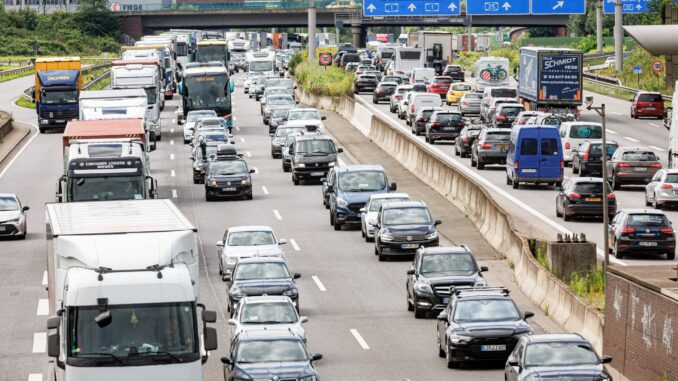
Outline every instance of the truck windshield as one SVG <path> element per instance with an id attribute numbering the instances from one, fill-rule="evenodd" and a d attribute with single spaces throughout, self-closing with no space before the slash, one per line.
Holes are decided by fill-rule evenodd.
<path id="1" fill-rule="evenodd" d="M 143 89 L 145 90 L 147 97 L 147 101 L 149 106 L 155 105 L 157 101 L 157 88 L 155 87 L 148 87 Z"/>
<path id="2" fill-rule="evenodd" d="M 56 91 L 44 91 L 41 95 L 41 104 L 72 104 L 78 102 L 78 94 L 76 90 L 71 90 L 63 91 L 60 90 Z"/>
<path id="3" fill-rule="evenodd" d="M 156 363 L 155 356 L 171 362 L 184 362 L 199 359 L 195 304 L 191 302 L 180 302 L 178 303 L 166 303 L 135 305 L 107 306 L 111 316 L 109 324 L 98 324 L 95 319 L 101 312 L 99 306 L 87 306 L 69 307 L 68 312 L 67 350 L 70 358 L 69 365 L 80 366 L 99 366 L 103 364 L 122 365 L 139 365 Z"/>
<path id="4" fill-rule="evenodd" d="M 142 176 L 102 176 L 100 177 L 70 177 L 68 186 L 69 194 L 68 201 L 91 201 L 114 200 L 121 200 L 144 199 L 144 182 Z"/>
<path id="5" fill-rule="evenodd" d="M 225 62 L 226 50 L 226 45 L 199 45 L 198 50 L 198 62 L 210 62 L 212 61 Z"/>
<path id="6" fill-rule="evenodd" d="M 251 61 L 249 65 L 249 70 L 255 72 L 260 72 L 273 71 L 273 62 L 271 61 Z"/>
<path id="7" fill-rule="evenodd" d="M 188 91 L 187 100 L 188 104 L 191 109 L 223 109 L 230 105 L 227 95 L 228 76 L 224 75 L 210 75 L 190 77 L 186 78 L 186 90 Z"/>

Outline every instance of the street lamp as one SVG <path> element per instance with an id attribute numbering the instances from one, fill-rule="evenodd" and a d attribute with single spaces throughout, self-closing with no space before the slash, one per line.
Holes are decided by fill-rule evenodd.
<path id="1" fill-rule="evenodd" d="M 606 123 L 605 104 L 598 106 L 593 106 L 593 96 L 585 96 L 585 102 L 587 110 L 593 110 L 601 116 L 602 120 L 602 156 L 601 154 L 602 164 L 603 192 L 603 233 L 604 243 L 603 247 L 604 253 L 604 275 L 606 280 L 607 271 L 609 264 L 609 234 L 608 230 L 609 226 L 608 201 L 607 158 Z"/>

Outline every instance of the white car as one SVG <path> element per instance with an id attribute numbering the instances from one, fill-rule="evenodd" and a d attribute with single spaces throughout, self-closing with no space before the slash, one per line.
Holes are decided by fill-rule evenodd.
<path id="1" fill-rule="evenodd" d="M 325 116 L 321 116 L 317 109 L 313 108 L 294 108 L 289 111 L 287 119 L 285 123 L 286 126 L 298 126 L 313 127 L 318 131 L 324 129 L 324 125 L 322 121 L 327 119 Z M 309 129 L 310 132 L 313 129 Z"/>
<path id="2" fill-rule="evenodd" d="M 216 111 L 212 110 L 197 110 L 195 111 L 189 111 L 184 122 L 183 131 L 183 136 L 184 144 L 190 143 L 193 138 L 195 130 L 195 126 L 200 119 L 211 117 L 217 117 Z"/>
<path id="3" fill-rule="evenodd" d="M 217 254 L 219 261 L 219 273 L 224 281 L 230 280 L 234 267 L 239 259 L 250 257 L 277 257 L 284 258 L 284 253 L 280 246 L 287 243 L 287 240 L 282 239 L 278 240 L 270 227 L 266 226 L 240 226 L 227 229 L 223 236 L 223 240 L 217 242 Z"/>
<path id="4" fill-rule="evenodd" d="M 612 57 L 607 57 L 604 64 L 606 68 L 614 67 L 616 63 L 616 59 L 613 55 Z"/>
<path id="5" fill-rule="evenodd" d="M 678 189 L 678 169 L 662 169 L 657 171 L 650 182 L 646 185 L 645 198 L 645 204 L 659 210 L 665 206 L 678 204 L 678 195 L 675 190 Z"/>
<path id="6" fill-rule="evenodd" d="M 403 193 L 384 193 L 382 194 L 376 194 L 371 196 L 365 206 L 366 207 L 360 209 L 361 215 L 361 232 L 367 243 L 373 241 L 375 227 L 370 222 L 375 222 L 381 206 L 386 202 L 401 201 L 411 201 L 410 195 Z"/>
<path id="7" fill-rule="evenodd" d="M 286 296 L 251 296 L 249 297 L 244 297 L 239 303 L 232 318 L 227 321 L 230 326 L 230 337 L 235 338 L 239 334 L 245 331 L 281 329 L 288 330 L 301 339 L 306 342 L 305 330 L 302 325 L 308 322 L 308 318 L 304 316 L 299 316 L 295 306 L 291 299 Z"/>
<path id="8" fill-rule="evenodd" d="M 251 73 L 249 74 L 248 74 L 244 81 L 244 92 L 247 94 L 249 91 L 252 81 L 254 78 L 258 78 L 262 76 L 260 73 Z"/>
<path id="9" fill-rule="evenodd" d="M 12 194 L 0 194 L 0 237 L 10 236 L 22 239 L 26 238 L 27 226 L 25 211 L 29 210 L 29 206 L 23 206 L 18 198 Z"/>

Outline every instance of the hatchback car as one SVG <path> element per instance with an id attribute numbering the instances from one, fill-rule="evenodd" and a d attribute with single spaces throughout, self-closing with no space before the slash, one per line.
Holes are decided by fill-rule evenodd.
<path id="1" fill-rule="evenodd" d="M 480 124 L 472 124 L 464 127 L 461 131 L 459 135 L 455 140 L 455 155 L 463 158 L 468 156 L 471 152 L 472 147 L 480 133 L 487 126 Z"/>
<path id="2" fill-rule="evenodd" d="M 233 146 L 229 144 L 220 144 L 217 148 L 216 156 L 211 160 L 209 160 L 205 173 L 205 195 L 206 201 L 211 201 L 220 198 L 244 198 L 250 200 L 253 198 L 251 173 L 255 173 L 253 169 L 249 169 L 246 162 L 241 155 L 235 153 L 235 149 L 230 147 L 228 153 L 221 153 L 225 150 L 225 146 Z"/>
<path id="3" fill-rule="evenodd" d="M 273 109 L 269 117 L 269 134 L 275 133 L 278 126 L 282 125 L 286 122 L 288 117 L 289 109 Z"/>
<path id="4" fill-rule="evenodd" d="M 462 114 L 462 116 L 469 115 L 475 115 L 480 114 L 480 110 L 482 97 L 482 94 L 478 93 L 471 93 L 463 94 L 459 100 L 458 105 L 459 110 Z"/>
<path id="5" fill-rule="evenodd" d="M 485 165 L 492 164 L 505 164 L 510 143 L 510 138 L 511 130 L 494 128 L 487 128 L 482 130 L 477 139 L 473 144 L 471 151 L 471 165 L 481 170 L 485 168 Z"/>
<path id="6" fill-rule="evenodd" d="M 664 206 L 678 204 L 678 169 L 661 169 L 655 174 L 650 182 L 646 187 L 645 194 L 645 203 L 647 206 L 652 205 L 653 208 L 660 209 Z"/>
<path id="7" fill-rule="evenodd" d="M 572 160 L 572 172 L 583 177 L 594 175 L 602 175 L 602 140 L 591 140 L 580 144 L 578 149 L 573 153 Z M 606 146 L 607 154 L 605 159 L 610 160 L 612 156 L 619 146 L 618 142 L 612 141 L 607 141 Z"/>
<path id="8" fill-rule="evenodd" d="M 278 240 L 271 227 L 265 226 L 237 226 L 228 228 L 224 233 L 222 240 L 216 243 L 219 266 L 219 273 L 224 281 L 230 280 L 235 265 L 240 258 L 269 256 L 284 258 L 284 253 L 280 246 L 288 242 L 283 239 Z"/>
<path id="9" fill-rule="evenodd" d="M 451 77 L 445 76 L 437 76 L 432 79 L 430 84 L 428 87 L 428 92 L 431 93 L 437 94 L 441 96 L 441 98 L 446 98 L 451 85 L 453 81 Z"/>
<path id="10" fill-rule="evenodd" d="M 250 331 L 283 329 L 292 332 L 306 343 L 306 334 L 302 324 L 308 323 L 308 317 L 299 315 L 292 301 L 286 296 L 270 296 L 260 296 L 244 297 L 240 302 L 232 318 L 227 321 L 230 326 L 230 337 L 234 338 L 243 332 Z"/>
<path id="11" fill-rule="evenodd" d="M 354 82 L 354 94 L 358 94 L 362 92 L 373 92 L 376 88 L 379 81 L 377 77 L 373 75 L 368 75 L 365 74 L 361 75 L 357 75 Z"/>
<path id="12" fill-rule="evenodd" d="M 438 232 L 436 228 L 441 222 L 440 220 L 433 220 L 426 204 L 421 201 L 401 201 L 397 202 L 387 202 L 382 205 L 376 219 L 372 224 L 375 228 L 375 255 L 379 256 L 379 261 L 383 261 L 393 256 L 412 256 L 420 246 L 438 246 L 439 240 Z"/>
<path id="13" fill-rule="evenodd" d="M 374 223 L 381 207 L 385 202 L 406 201 L 412 201 L 409 195 L 402 193 L 383 193 L 381 194 L 376 194 L 371 196 L 365 206 L 365 207 L 360 210 L 361 214 L 361 233 L 367 242 L 373 241 L 374 237 L 374 228 L 373 221 Z"/>
<path id="14" fill-rule="evenodd" d="M 661 93 L 645 92 L 638 92 L 631 100 L 631 117 L 635 119 L 642 117 L 653 117 L 659 119 L 663 119 L 664 115 L 664 100 Z"/>
<path id="15" fill-rule="evenodd" d="M 521 337 L 514 350 L 507 360 L 504 373 L 506 381 L 526 381 L 540 379 L 600 380 L 612 380 L 611 376 L 607 372 L 603 365 L 611 362 L 612 358 L 608 356 L 599 358 L 590 342 L 578 334 L 542 334 L 538 335 L 528 335 Z"/>
<path id="16" fill-rule="evenodd" d="M 186 120 L 182 122 L 183 124 L 183 136 L 184 144 L 190 143 L 193 137 L 195 130 L 196 123 L 201 119 L 211 117 L 217 117 L 216 111 L 212 110 L 196 110 L 194 111 L 190 111 L 187 113 Z"/>
<path id="17" fill-rule="evenodd" d="M 406 288 L 407 292 L 407 306 L 409 311 L 414 311 L 415 318 L 424 318 L 427 312 L 441 311 L 446 307 L 455 288 L 460 286 L 481 287 L 486 286 L 486 282 L 481 273 L 489 270 L 485 267 L 478 265 L 471 251 L 467 246 L 463 244 L 459 246 L 437 247 L 422 247 L 417 250 L 411 267 L 407 272 Z"/>
<path id="18" fill-rule="evenodd" d="M 670 221 L 662 211 L 637 209 L 626 210 L 624 209 L 618 212 L 608 227 L 610 251 L 619 259 L 623 258 L 626 254 L 641 253 L 666 254 L 667 259 L 671 260 L 675 259 L 675 234 Z"/>
<path id="19" fill-rule="evenodd" d="M 418 136 L 426 131 L 426 125 L 429 120 L 431 115 L 436 111 L 441 109 L 437 107 L 419 107 L 415 114 L 412 115 L 412 119 L 408 123 L 411 127 L 411 132 Z"/>
<path id="20" fill-rule="evenodd" d="M 473 87 L 470 83 L 461 83 L 454 83 L 450 86 L 448 91 L 446 95 L 446 100 L 448 105 L 457 104 L 463 95 L 473 92 Z"/>
<path id="21" fill-rule="evenodd" d="M 390 101 L 391 94 L 394 94 L 396 87 L 398 86 L 396 82 L 380 82 L 375 90 L 373 94 L 373 98 L 372 100 L 374 104 L 378 104 L 379 102 L 387 100 Z"/>
<path id="22" fill-rule="evenodd" d="M 425 140 L 431 144 L 435 144 L 436 141 L 445 140 L 455 140 L 459 135 L 461 131 L 466 125 L 460 112 L 456 111 L 442 110 L 436 110 L 429 118 L 429 119 L 425 126 Z"/>
<path id="23" fill-rule="evenodd" d="M 6 236 L 16 237 L 20 239 L 25 239 L 27 232 L 27 221 L 25 212 L 31 209 L 27 206 L 23 206 L 17 196 L 13 194 L 0 194 L 0 237 L 8 237 Z"/>
<path id="24" fill-rule="evenodd" d="M 495 114 L 499 105 L 508 103 L 513 104 L 516 102 L 514 98 L 491 98 L 488 104 L 485 108 L 481 108 L 481 119 L 488 122 L 493 122 L 494 118 L 494 114 Z"/>
<path id="25" fill-rule="evenodd" d="M 662 166 L 658 158 L 652 150 L 646 147 L 619 147 L 615 152 L 607 163 L 607 176 L 613 187 L 616 190 L 620 189 L 622 185 L 635 184 L 640 184 L 644 185 L 650 182 L 654 175 Z"/>
<path id="26" fill-rule="evenodd" d="M 503 103 L 498 105 L 496 111 L 492 117 L 492 123 L 493 127 L 498 128 L 510 128 L 515 122 L 518 114 L 526 108 L 522 104 L 516 103 Z"/>
<path id="27" fill-rule="evenodd" d="M 563 217 L 566 222 L 574 217 L 588 216 L 603 217 L 603 202 L 608 202 L 608 216 L 613 217 L 616 213 L 617 206 L 616 197 L 609 186 L 607 196 L 603 195 L 603 180 L 600 178 L 582 177 L 580 178 L 569 178 L 564 181 L 561 189 L 558 193 L 556 199 L 556 216 Z"/>

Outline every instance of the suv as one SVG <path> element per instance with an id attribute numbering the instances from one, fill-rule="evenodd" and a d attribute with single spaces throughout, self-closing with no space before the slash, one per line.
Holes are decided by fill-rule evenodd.
<path id="1" fill-rule="evenodd" d="M 522 104 L 516 103 L 501 103 L 497 108 L 495 112 L 492 117 L 492 123 L 493 127 L 498 128 L 509 128 L 513 125 L 516 120 L 518 114 L 526 108 Z"/>
<path id="2" fill-rule="evenodd" d="M 418 136 L 426 131 L 426 125 L 430 117 L 435 111 L 442 110 L 438 107 L 420 107 L 416 112 L 416 113 L 412 115 L 411 120 L 409 120 L 407 124 L 411 126 L 411 132 Z"/>
<path id="3" fill-rule="evenodd" d="M 438 315 L 437 334 L 437 341 L 439 356 L 446 358 L 447 368 L 456 368 L 462 363 L 469 361 L 488 360 L 505 361 L 513 350 L 519 339 L 523 336 L 532 334 L 533 330 L 526 320 L 535 315 L 528 311 L 521 313 L 517 306 L 509 294 L 508 289 L 501 287 L 457 287 L 452 293 L 449 303 L 443 311 Z"/>
<path id="4" fill-rule="evenodd" d="M 463 68 L 459 65 L 447 65 L 443 71 L 442 75 L 451 77 L 454 81 L 464 81 L 465 74 Z"/>
<path id="5" fill-rule="evenodd" d="M 276 295 L 282 295 L 290 297 L 299 312 L 298 294 L 298 290 L 294 280 L 301 277 L 299 273 L 290 274 L 286 263 L 284 259 L 275 257 L 252 257 L 250 258 L 243 258 L 237 261 L 234 268 L 232 277 L 227 283 L 229 287 L 228 294 L 228 310 L 232 316 L 240 300 L 247 296 Z"/>
<path id="6" fill-rule="evenodd" d="M 359 224 L 361 220 L 361 210 L 365 205 L 371 195 L 395 191 L 397 187 L 396 183 L 388 183 L 388 179 L 384 168 L 378 165 L 349 165 L 336 167 L 328 173 L 328 177 L 323 180 L 323 193 L 330 211 L 330 225 L 339 231 L 344 224 Z"/>
<path id="7" fill-rule="evenodd" d="M 441 140 L 455 140 L 459 135 L 465 125 L 461 113 L 457 111 L 439 110 L 433 112 L 425 126 L 425 140 L 431 144 L 435 144 L 436 141 Z"/>
<path id="8" fill-rule="evenodd" d="M 608 213 L 609 217 L 614 217 L 617 208 L 616 197 L 609 187 L 607 195 L 603 195 L 603 182 L 602 178 L 573 177 L 567 179 L 563 182 L 562 189 L 559 190 L 556 199 L 556 217 L 563 217 L 566 222 L 574 217 L 587 216 L 592 216 L 603 217 L 603 202 L 608 202 Z"/>
<path id="9" fill-rule="evenodd" d="M 472 147 L 471 154 L 471 166 L 476 167 L 480 170 L 484 169 L 485 165 L 492 164 L 505 164 L 510 143 L 510 138 L 511 130 L 507 129 L 487 128 L 482 130 Z"/>
<path id="10" fill-rule="evenodd" d="M 308 354 L 304 342 L 290 330 L 280 329 L 278 330 L 268 330 L 246 331 L 233 338 L 228 355 L 221 358 L 224 368 L 225 381 L 253 380 L 319 380 L 319 375 L 315 367 L 314 362 L 322 359 L 322 355 L 318 353 Z"/>
<path id="11" fill-rule="evenodd" d="M 193 147 L 191 159 L 193 162 L 192 168 L 193 176 L 193 183 L 196 184 L 203 183 L 205 178 L 206 168 L 211 157 L 216 155 L 218 145 L 222 144 L 224 143 L 201 141 L 202 142 L 195 147 Z"/>
<path id="12" fill-rule="evenodd" d="M 512 98 L 491 98 L 488 103 L 487 106 L 483 106 L 483 103 L 481 103 L 481 111 L 480 115 L 481 119 L 488 122 L 492 122 L 498 106 L 505 103 L 509 103 L 514 104 L 516 101 Z"/>
<path id="13" fill-rule="evenodd" d="M 581 144 L 573 154 L 572 159 L 572 170 L 573 174 L 578 174 L 582 177 L 593 175 L 602 175 L 602 140 L 591 140 Z M 607 153 L 607 160 L 611 160 L 610 159 L 619 146 L 618 142 L 612 141 L 607 141 L 606 145 Z"/>
<path id="14" fill-rule="evenodd" d="M 475 142 L 483 129 L 486 128 L 485 125 L 477 124 L 468 125 L 462 129 L 459 135 L 455 140 L 455 155 L 463 158 L 469 155 Z"/>
<path id="15" fill-rule="evenodd" d="M 339 153 L 343 152 L 343 148 L 336 148 L 332 139 L 325 135 L 312 134 L 314 135 L 304 135 L 298 136 L 289 148 L 289 154 L 291 158 L 292 180 L 295 185 L 299 185 L 301 181 L 318 180 L 326 177 L 330 168 L 336 165 Z"/>
<path id="16" fill-rule="evenodd" d="M 431 83 L 428 87 L 428 92 L 437 94 L 441 96 L 441 98 L 445 98 L 451 85 L 453 81 L 451 77 L 447 76 L 437 76 L 432 79 Z"/>
<path id="17" fill-rule="evenodd" d="M 205 174 L 205 193 L 206 201 L 211 201 L 220 197 L 243 197 L 250 201 L 253 197 L 252 190 L 251 174 L 254 173 L 254 169 L 249 169 L 241 154 L 237 154 L 235 148 L 232 144 L 220 144 L 217 148 L 216 157 L 209 161 Z"/>
<path id="18" fill-rule="evenodd" d="M 232 227 L 226 230 L 221 241 L 216 242 L 219 265 L 219 273 L 224 281 L 230 280 L 233 270 L 237 261 L 242 258 L 268 256 L 284 258 L 284 253 L 280 246 L 287 243 L 285 239 L 277 240 L 271 227 L 265 226 L 241 226 L 239 227 Z"/>
<path id="19" fill-rule="evenodd" d="M 382 101 L 386 100 L 390 100 L 391 97 L 394 93 L 397 86 L 398 86 L 396 82 L 380 82 L 375 90 L 373 94 L 373 104 L 377 104 Z"/>
<path id="20" fill-rule="evenodd" d="M 251 297 L 244 297 L 240 302 L 232 318 L 227 321 L 230 326 L 230 337 L 234 338 L 243 332 L 283 329 L 288 330 L 306 342 L 306 336 L 305 331 L 302 325 L 308 322 L 308 317 L 299 315 L 292 301 L 286 296 L 255 296 Z"/>
<path id="21" fill-rule="evenodd" d="M 379 80 L 375 75 L 371 74 L 360 74 L 362 75 L 357 75 L 354 81 L 354 93 L 358 94 L 362 92 L 373 92 L 376 88 L 378 84 Z"/>
<path id="22" fill-rule="evenodd" d="M 417 250 L 411 267 L 407 272 L 407 278 L 406 282 L 408 311 L 414 311 L 415 318 L 424 318 L 427 312 L 433 312 L 442 310 L 447 306 L 452 292 L 456 287 L 465 286 L 473 287 L 486 286 L 486 282 L 482 275 L 488 268 L 479 266 L 469 248 L 463 244 L 459 246 L 441 247 L 421 247 Z"/>
<path id="23" fill-rule="evenodd" d="M 375 228 L 375 255 L 379 256 L 379 261 L 384 261 L 390 256 L 413 255 L 419 247 L 438 246 L 439 240 L 438 232 L 436 228 L 442 222 L 438 220 L 433 220 L 426 204 L 422 201 L 397 201 L 383 203 L 375 221 L 370 222 Z"/>
<path id="24" fill-rule="evenodd" d="M 622 185 L 631 184 L 640 184 L 644 185 L 650 182 L 655 173 L 662 168 L 660 160 L 651 149 L 644 147 L 619 147 L 615 152 L 607 163 L 607 173 L 608 179 L 612 184 L 614 190 L 619 190 Z"/>

